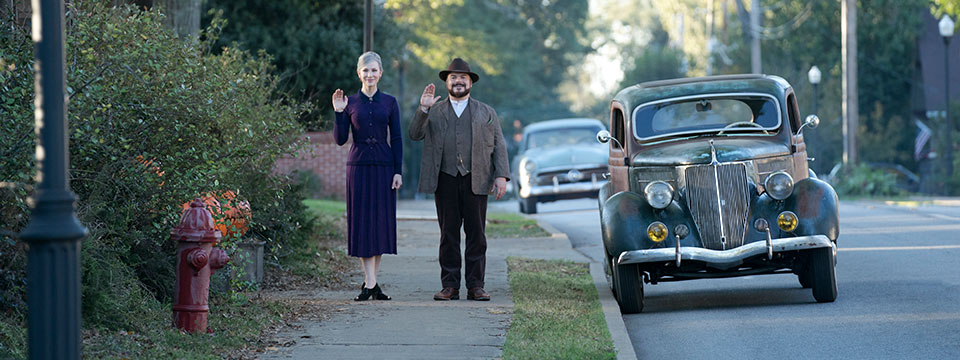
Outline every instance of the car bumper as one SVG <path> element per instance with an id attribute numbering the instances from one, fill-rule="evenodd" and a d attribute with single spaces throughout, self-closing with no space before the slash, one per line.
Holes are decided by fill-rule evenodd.
<path id="1" fill-rule="evenodd" d="M 525 198 L 569 194 L 584 193 L 597 192 L 601 187 L 607 183 L 607 180 L 599 180 L 595 181 L 589 181 L 573 183 L 532 186 L 521 186 L 520 197 Z"/>
<path id="2" fill-rule="evenodd" d="M 639 264 L 669 262 L 675 262 L 679 264 L 683 261 L 696 261 L 705 263 L 712 267 L 720 269 L 728 269 L 743 263 L 743 260 L 754 256 L 784 252 L 828 247 L 836 249 L 834 244 L 824 235 L 807 236 L 775 239 L 768 241 L 760 241 L 749 243 L 734 249 L 724 250 L 714 250 L 697 247 L 677 247 L 626 251 L 621 253 L 617 260 L 617 265 L 630 264 Z"/>

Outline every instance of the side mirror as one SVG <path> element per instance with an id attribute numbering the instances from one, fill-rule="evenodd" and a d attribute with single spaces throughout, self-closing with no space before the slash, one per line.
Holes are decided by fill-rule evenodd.
<path id="1" fill-rule="evenodd" d="M 806 117 L 804 122 L 797 131 L 797 133 L 800 133 L 803 128 L 807 126 L 811 127 L 809 128 L 815 128 L 819 126 L 820 120 L 818 116 L 814 114 L 811 114 Z"/>
<path id="2" fill-rule="evenodd" d="M 622 149 L 623 147 L 616 138 L 613 138 L 609 132 L 610 131 L 604 130 L 602 130 L 597 133 L 597 141 L 601 143 L 607 143 L 612 140 L 616 145 Z"/>

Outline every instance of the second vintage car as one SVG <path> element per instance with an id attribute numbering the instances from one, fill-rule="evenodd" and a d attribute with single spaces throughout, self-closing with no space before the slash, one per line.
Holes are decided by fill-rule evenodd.
<path id="1" fill-rule="evenodd" d="M 517 185 L 513 187 L 516 194 L 521 212 L 530 214 L 537 213 L 537 203 L 568 199 L 591 197 L 596 197 L 600 187 L 606 184 L 607 162 L 607 150 L 605 146 L 596 142 L 595 134 L 605 128 L 599 120 L 579 118 L 543 121 L 531 124 L 524 128 L 518 151 L 512 163 L 512 178 L 517 180 Z"/>
<path id="2" fill-rule="evenodd" d="M 681 79 L 644 83 L 621 90 L 611 103 L 610 130 L 597 133 L 598 141 L 608 143 L 610 182 L 598 193 L 602 239 L 607 258 L 606 267 L 615 296 L 624 314 L 643 311 L 644 285 L 662 282 L 768 274 L 795 274 L 803 288 L 812 288 L 813 298 L 819 302 L 833 302 L 838 293 L 835 271 L 836 243 L 839 234 L 838 199 L 833 188 L 810 171 L 802 130 L 816 127 L 820 120 L 814 115 L 801 119 L 794 90 L 784 79 L 774 76 L 750 75 L 732 75 Z"/>

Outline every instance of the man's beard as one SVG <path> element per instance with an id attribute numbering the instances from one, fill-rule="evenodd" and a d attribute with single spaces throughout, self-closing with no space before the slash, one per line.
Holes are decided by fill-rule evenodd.
<path id="1" fill-rule="evenodd" d="M 465 85 L 463 85 L 463 90 L 454 90 L 456 87 L 456 85 L 449 87 L 448 90 L 449 94 L 453 97 L 461 98 L 464 97 L 470 93 L 470 88 L 469 88 Z"/>

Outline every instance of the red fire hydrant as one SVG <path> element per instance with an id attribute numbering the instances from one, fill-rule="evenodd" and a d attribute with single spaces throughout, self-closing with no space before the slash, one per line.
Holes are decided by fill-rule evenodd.
<path id="1" fill-rule="evenodd" d="M 224 250 L 213 247 L 221 237 L 220 231 L 216 229 L 213 218 L 202 200 L 198 198 L 190 202 L 190 208 L 183 213 L 180 224 L 171 231 L 171 239 L 178 241 L 177 256 L 176 289 L 174 293 L 173 314 L 173 325 L 190 333 L 205 332 L 207 327 L 208 300 L 210 277 L 216 270 L 223 268 L 230 259 Z"/>

